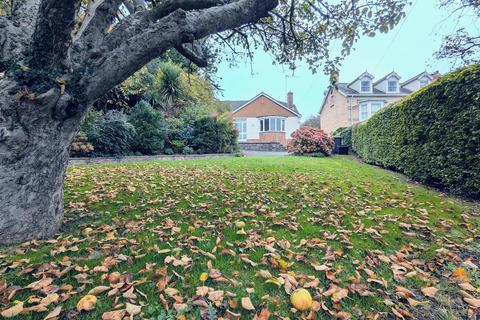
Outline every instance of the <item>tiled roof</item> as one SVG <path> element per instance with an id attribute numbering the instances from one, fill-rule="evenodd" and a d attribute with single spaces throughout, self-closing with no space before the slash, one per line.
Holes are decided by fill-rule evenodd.
<path id="1" fill-rule="evenodd" d="M 403 94 L 407 95 L 411 93 L 411 91 L 404 88 L 401 88 L 399 93 L 386 93 L 376 88 L 373 89 L 373 93 L 361 93 L 349 87 L 349 83 L 338 83 L 337 86 L 339 91 L 345 95 L 374 95 L 389 96 L 397 94 Z"/>
<path id="2" fill-rule="evenodd" d="M 226 100 L 228 101 L 224 101 L 224 102 L 229 104 L 231 113 L 232 112 L 234 112 L 244 105 L 250 101 L 251 100 Z M 271 99 L 275 102 L 281 105 L 297 114 L 299 114 L 297 107 L 295 104 L 291 107 L 289 107 L 287 102 L 280 101 L 275 99 Z"/>

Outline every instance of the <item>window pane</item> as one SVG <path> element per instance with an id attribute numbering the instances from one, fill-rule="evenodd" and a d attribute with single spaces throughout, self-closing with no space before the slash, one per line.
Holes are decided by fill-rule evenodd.
<path id="1" fill-rule="evenodd" d="M 285 121 L 286 120 L 282 119 L 282 131 L 285 131 Z"/>
<path id="2" fill-rule="evenodd" d="M 397 90 L 397 82 L 395 81 L 388 81 L 388 91 L 391 92 L 396 92 Z"/>
<path id="3" fill-rule="evenodd" d="M 377 112 L 377 111 L 381 109 L 382 105 L 381 103 L 371 103 L 371 115 L 372 115 Z"/>
<path id="4" fill-rule="evenodd" d="M 361 104 L 360 105 L 360 120 L 362 121 L 368 119 L 368 105 L 367 103 L 363 103 Z"/>
<path id="5" fill-rule="evenodd" d="M 362 81 L 361 84 L 361 91 L 364 92 L 369 92 L 370 90 L 370 81 Z"/>
<path id="6" fill-rule="evenodd" d="M 264 131 L 269 131 L 270 126 L 269 125 L 269 119 L 267 118 L 265 119 L 264 120 Z"/>
<path id="7" fill-rule="evenodd" d="M 276 120 L 276 130 L 278 131 L 282 131 L 281 128 L 281 123 L 282 119 L 278 118 Z"/>

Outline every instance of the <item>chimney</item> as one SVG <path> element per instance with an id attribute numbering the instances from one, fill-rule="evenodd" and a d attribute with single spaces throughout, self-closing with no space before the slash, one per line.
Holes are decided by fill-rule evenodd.
<path id="1" fill-rule="evenodd" d="M 432 74 L 433 80 L 436 80 L 440 78 L 441 76 L 441 74 L 438 70 L 436 71 Z"/>
<path id="2" fill-rule="evenodd" d="M 288 92 L 287 99 L 287 103 L 289 108 L 292 108 L 294 104 L 293 96 L 293 92 L 289 91 L 291 92 Z"/>

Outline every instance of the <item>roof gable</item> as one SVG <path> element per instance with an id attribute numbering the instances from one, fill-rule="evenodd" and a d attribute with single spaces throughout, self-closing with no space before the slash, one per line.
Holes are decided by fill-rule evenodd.
<path id="1" fill-rule="evenodd" d="M 256 100 L 261 97 L 264 97 L 280 107 L 299 117 L 300 117 L 298 110 L 294 104 L 291 108 L 289 108 L 287 103 L 285 102 L 279 101 L 273 98 L 267 94 L 263 92 L 262 92 L 250 100 L 246 101 L 227 101 L 230 105 L 232 114 L 234 114 L 238 112 L 249 105 Z"/>
<path id="2" fill-rule="evenodd" d="M 432 75 L 425 71 L 413 77 L 402 83 L 401 82 L 401 86 L 407 85 L 408 84 L 414 81 L 423 77 L 426 77 L 430 79 L 430 80 L 434 80 L 433 79 Z"/>
<path id="3" fill-rule="evenodd" d="M 374 78 L 373 74 L 372 76 L 368 71 L 366 71 L 363 73 L 351 82 L 348 84 L 348 88 L 349 87 L 359 80 L 360 79 L 362 79 L 366 77 L 371 79 L 369 80 L 373 80 Z"/>
<path id="4" fill-rule="evenodd" d="M 387 79 L 389 79 L 393 77 L 394 77 L 398 80 L 402 79 L 401 78 L 395 71 L 393 71 L 391 72 L 380 79 L 373 84 L 374 86 L 377 85 L 383 81 Z"/>

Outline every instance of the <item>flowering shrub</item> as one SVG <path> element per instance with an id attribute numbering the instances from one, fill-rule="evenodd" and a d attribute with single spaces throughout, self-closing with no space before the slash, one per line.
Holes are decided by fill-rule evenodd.
<path id="1" fill-rule="evenodd" d="M 310 127 L 302 127 L 291 134 L 292 138 L 287 147 L 288 152 L 296 154 L 307 154 L 320 153 L 327 156 L 331 154 L 334 147 L 334 139 L 330 136 L 323 130 Z"/>

